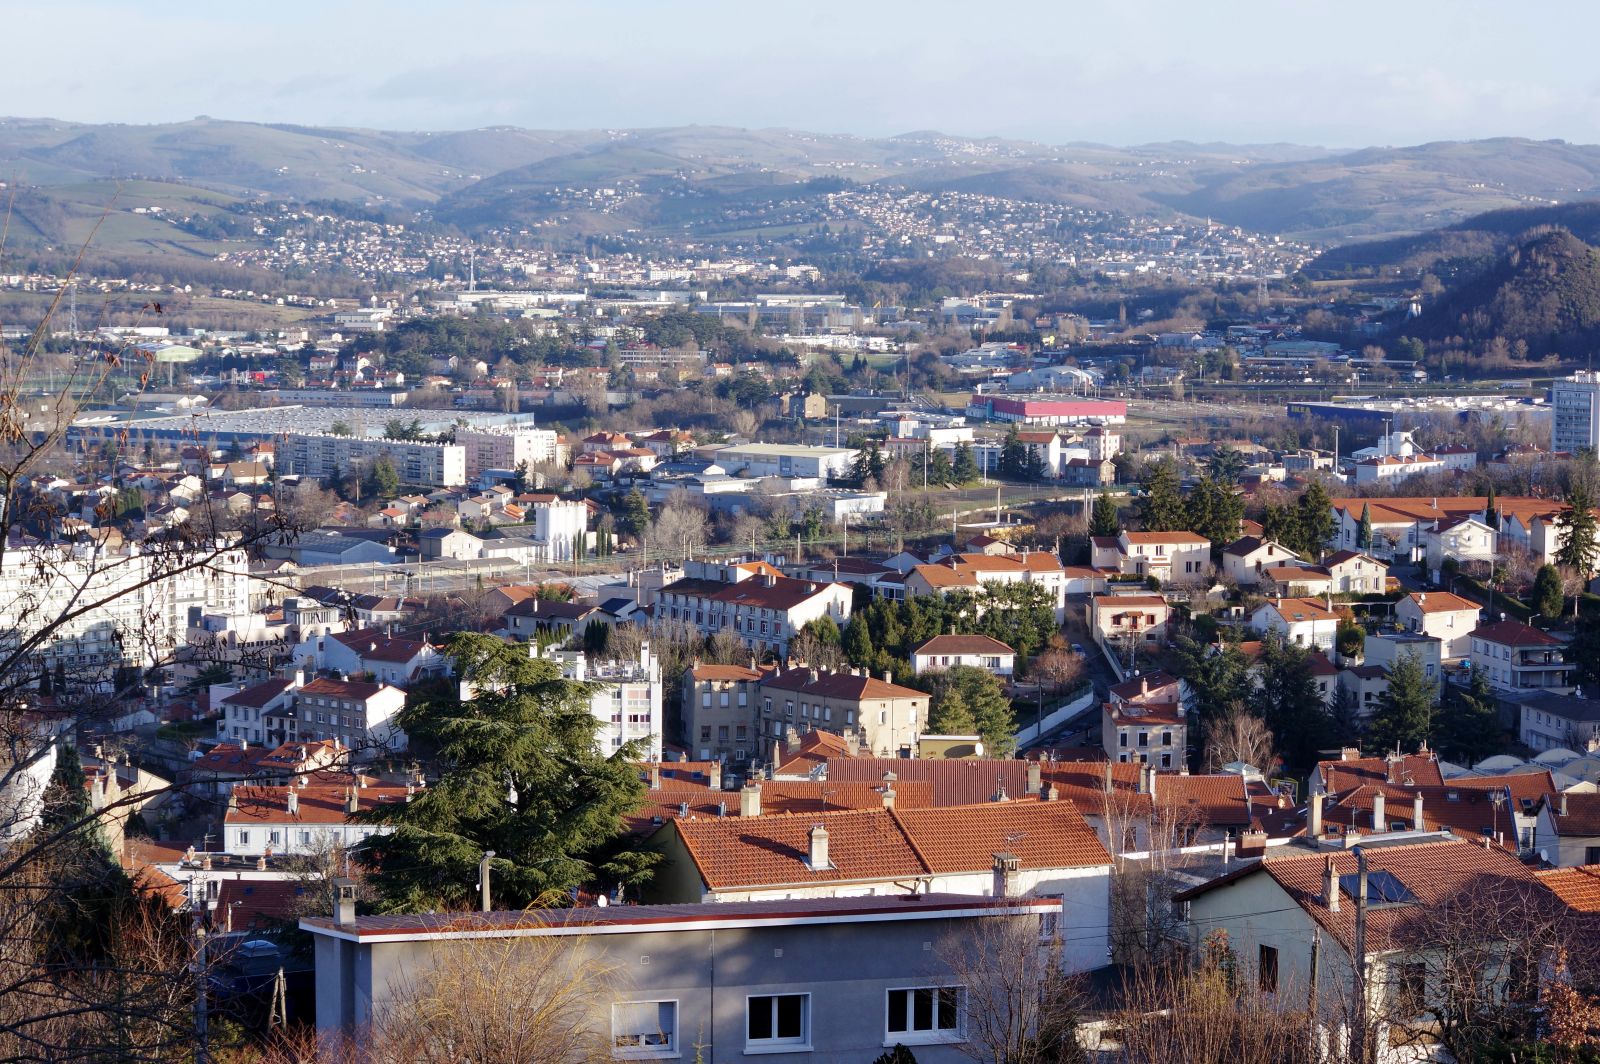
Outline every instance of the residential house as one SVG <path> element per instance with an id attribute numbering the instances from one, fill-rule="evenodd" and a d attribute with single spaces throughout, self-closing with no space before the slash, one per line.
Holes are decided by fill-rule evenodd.
<path id="1" fill-rule="evenodd" d="M 1475 602 L 1447 592 L 1412 592 L 1395 604 L 1395 619 L 1411 630 L 1440 639 L 1444 661 L 1457 661 L 1473 653 L 1471 642 L 1472 632 L 1479 626 L 1480 606 Z"/>
<path id="2" fill-rule="evenodd" d="M 1417 454 L 1408 456 L 1392 455 L 1376 456 L 1358 460 L 1353 463 L 1355 474 L 1355 485 L 1360 486 L 1387 485 L 1418 475 L 1443 472 L 1447 464 L 1442 460 L 1426 454 Z"/>
<path id="3" fill-rule="evenodd" d="M 1309 789 L 1312 794 L 1338 792 L 1376 781 L 1393 785 L 1416 786 L 1442 786 L 1444 782 L 1436 755 L 1426 751 L 1408 755 L 1389 754 L 1384 756 L 1362 757 L 1358 748 L 1344 748 L 1339 759 L 1319 762 L 1309 778 Z"/>
<path id="4" fill-rule="evenodd" d="M 1073 935 L 1062 941 L 1063 963 L 1070 972 L 1102 967 L 1106 959 L 1111 856 L 1072 802 L 1027 799 L 931 809 L 899 809 L 888 795 L 886 808 L 819 813 L 814 816 L 773 816 L 676 820 L 663 826 L 650 845 L 664 854 L 663 870 L 650 887 L 650 899 L 677 903 L 758 901 L 815 897 L 938 894 L 1002 897 L 1029 895 L 1060 900 L 1073 914 Z"/>
<path id="5" fill-rule="evenodd" d="M 1517 709 L 1518 740 L 1534 751 L 1565 749 L 1592 752 L 1600 748 L 1600 701 L 1583 695 L 1549 690 L 1514 691 L 1508 696 Z"/>
<path id="6" fill-rule="evenodd" d="M 971 940 L 992 925 L 1019 923 L 1024 939 L 1047 941 L 1061 923 L 1062 901 L 1043 897 L 902 896 L 797 898 L 704 906 L 609 906 L 523 912 L 356 917 L 353 882 L 341 879 L 335 917 L 302 919 L 299 926 L 314 939 L 317 1033 L 323 1038 L 358 1037 L 391 1005 L 400 986 L 427 985 L 432 973 L 503 954 L 514 967 L 523 944 L 537 958 L 553 938 L 576 971 L 597 972 L 622 963 L 616 980 L 592 976 L 585 985 L 617 1058 L 687 1059 L 698 1045 L 716 1045 L 719 1060 L 785 1052 L 819 1060 L 868 1060 L 895 1044 L 912 1045 L 923 1064 L 958 1064 L 971 1058 L 959 1040 L 968 1023 L 966 993 L 930 942 Z M 1076 942 L 1076 913 L 1072 932 L 1059 932 L 1064 945 L 1088 953 L 1088 944 Z"/>
<path id="7" fill-rule="evenodd" d="M 1566 661 L 1563 642 L 1548 633 L 1516 621 L 1503 620 L 1481 626 L 1470 633 L 1470 656 L 1474 667 L 1482 671 L 1491 686 L 1504 695 L 1521 696 L 1537 691 L 1559 694 L 1571 694 L 1573 667 Z"/>
<path id="8" fill-rule="evenodd" d="M 929 694 L 895 684 L 887 672 L 882 679 L 871 676 L 865 668 L 836 672 L 807 667 L 779 668 L 765 675 L 757 684 L 761 753 L 768 758 L 792 727 L 802 732 L 813 729 L 858 735 L 865 748 L 882 756 L 914 757 L 928 717 Z"/>
<path id="9" fill-rule="evenodd" d="M 425 641 L 388 637 L 376 629 L 362 629 L 350 632 L 312 635 L 303 640 L 294 651 L 295 661 L 310 671 L 326 671 L 345 676 L 369 675 L 377 682 L 404 688 L 424 676 L 449 674 L 449 659 Z"/>
<path id="10" fill-rule="evenodd" d="M 1252 588 L 1258 585 L 1261 571 L 1267 567 L 1280 564 L 1291 564 L 1302 561 L 1294 552 L 1275 541 L 1253 536 L 1245 536 L 1224 547 L 1222 556 L 1223 575 L 1240 588 Z"/>
<path id="11" fill-rule="evenodd" d="M 1280 598 L 1263 603 L 1248 617 L 1251 629 L 1263 634 L 1276 633 L 1293 645 L 1330 651 L 1334 649 L 1339 619 L 1322 601 L 1308 598 Z"/>
<path id="12" fill-rule="evenodd" d="M 765 672 L 753 666 L 696 663 L 684 672 L 682 696 L 683 743 L 698 760 L 742 763 L 756 756 L 760 744 L 759 695 L 756 685 Z"/>
<path id="13" fill-rule="evenodd" d="M 1099 594 L 1091 596 L 1086 607 L 1086 622 L 1095 639 L 1103 645 L 1152 644 L 1165 644 L 1170 609 L 1164 597 L 1157 594 Z"/>
<path id="14" fill-rule="evenodd" d="M 1124 530 L 1116 537 L 1091 537 L 1091 564 L 1096 568 L 1115 570 L 1124 574 L 1155 578 L 1162 583 L 1195 583 L 1209 580 L 1212 572 L 1209 540 L 1192 532 L 1132 532 Z"/>
<path id="15" fill-rule="evenodd" d="M 1388 565 L 1368 554 L 1355 551 L 1339 551 L 1322 558 L 1321 567 L 1327 570 L 1331 578 L 1331 594 L 1383 594 L 1387 589 Z"/>
<path id="16" fill-rule="evenodd" d="M 1365 635 L 1363 646 L 1364 664 L 1391 670 L 1403 656 L 1413 657 L 1429 679 L 1436 687 L 1443 682 L 1443 643 L 1438 638 L 1415 632 L 1372 632 Z"/>
<path id="17" fill-rule="evenodd" d="M 772 567 L 718 566 L 723 579 L 685 578 L 660 589 L 655 618 L 686 622 L 704 635 L 730 630 L 752 649 L 786 654 L 789 642 L 808 623 L 826 616 L 842 627 L 850 616 L 854 591 L 846 584 L 793 579 L 780 575 Z"/>
<path id="18" fill-rule="evenodd" d="M 977 591 L 988 585 L 1019 583 L 1033 584 L 1044 589 L 1058 622 L 1065 620 L 1067 580 L 1064 568 L 1054 552 L 1023 549 L 1012 553 L 970 552 L 947 555 L 932 563 L 913 565 L 905 575 L 905 597 L 912 598 L 958 590 Z"/>
<path id="19" fill-rule="evenodd" d="M 385 804 L 410 802 L 415 786 L 353 786 L 347 783 L 295 783 L 285 786 L 246 785 L 233 788 L 223 818 L 223 848 L 228 854 L 245 857 L 315 855 L 358 844 L 372 835 L 387 832 L 387 827 L 349 822 L 349 817 L 357 811 L 367 811 Z"/>
<path id="20" fill-rule="evenodd" d="M 218 714 L 217 737 L 225 741 L 260 744 L 266 740 L 267 725 L 263 716 L 280 706 L 290 703 L 297 684 L 294 679 L 273 678 L 221 696 L 213 688 L 212 703 Z"/>
<path id="21" fill-rule="evenodd" d="M 1499 532 L 1476 517 L 1464 516 L 1435 522 L 1422 531 L 1422 545 L 1429 569 L 1437 574 L 1446 559 L 1451 559 L 1460 564 L 1473 562 L 1494 563 L 1499 550 Z"/>
<path id="22" fill-rule="evenodd" d="M 581 635 L 592 621 L 610 623 L 610 617 L 595 603 L 546 599 L 536 596 L 524 599 L 507 609 L 502 616 L 502 627 L 507 634 L 519 640 L 532 641 L 542 634 L 551 634 L 564 638 L 573 635 Z"/>
<path id="23" fill-rule="evenodd" d="M 1600 866 L 1600 793 L 1570 793 L 1564 792 L 1546 797 L 1540 804 L 1536 821 L 1533 847 L 1551 864 L 1560 868 L 1580 866 Z"/>
<path id="24" fill-rule="evenodd" d="M 292 699 L 262 713 L 270 743 L 300 743 L 335 740 L 355 757 L 368 758 L 404 750 L 408 739 L 398 725 L 396 718 L 405 705 L 406 691 L 387 682 L 367 682 L 318 678 L 295 689 Z"/>
<path id="25" fill-rule="evenodd" d="M 627 744 L 634 744 L 649 761 L 659 761 L 662 755 L 663 687 L 660 664 L 646 639 L 641 644 L 637 657 L 632 659 L 591 659 L 584 652 L 546 649 L 545 656 L 559 663 L 564 678 L 588 684 L 590 711 L 599 723 L 596 740 L 599 752 L 606 756 L 614 755 Z"/>
<path id="26" fill-rule="evenodd" d="M 1333 577 L 1325 567 L 1298 562 L 1290 562 L 1266 567 L 1260 571 L 1259 580 L 1262 593 L 1271 596 L 1296 598 L 1305 597 L 1323 597 L 1332 593 Z"/>
<path id="27" fill-rule="evenodd" d="M 1102 704 L 1102 741 L 1107 757 L 1116 762 L 1146 764 L 1172 772 L 1186 767 L 1188 742 L 1186 709 L 1183 704 L 1183 683 L 1162 671 L 1138 676 L 1110 687 L 1110 699 Z"/>
<path id="28" fill-rule="evenodd" d="M 1014 670 L 1016 652 L 1007 644 L 987 636 L 950 634 L 937 636 L 914 648 L 911 655 L 913 673 L 920 675 L 928 672 L 946 669 L 954 665 L 966 665 L 980 668 L 997 676 L 1010 677 Z"/>

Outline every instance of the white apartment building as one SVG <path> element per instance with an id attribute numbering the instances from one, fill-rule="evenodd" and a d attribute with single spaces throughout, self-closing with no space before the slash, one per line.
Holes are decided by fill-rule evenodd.
<path id="1" fill-rule="evenodd" d="M 94 685 L 111 681 L 110 669 L 120 665 L 150 667 L 171 660 L 176 650 L 184 644 L 192 608 L 227 613 L 247 613 L 249 606 L 248 562 L 243 550 L 200 546 L 132 545 L 124 552 L 110 553 L 90 544 L 9 547 L 0 559 L 0 649 L 14 649 L 47 624 L 62 622 L 30 656 L 39 668 L 60 664 L 73 682 Z"/>
<path id="2" fill-rule="evenodd" d="M 1600 447 L 1600 372 L 1582 370 L 1565 379 L 1553 381 L 1551 392 L 1552 418 L 1552 451 L 1574 453 L 1582 449 Z"/>
<path id="3" fill-rule="evenodd" d="M 441 487 L 461 486 L 467 482 L 466 448 L 461 445 L 342 436 L 318 433 L 288 433 L 279 440 L 277 454 L 277 468 L 285 475 L 299 475 L 323 478 L 335 476 L 356 467 L 364 468 L 380 457 L 389 457 L 402 484 Z"/>
<path id="4" fill-rule="evenodd" d="M 484 426 L 472 428 L 457 428 L 454 442 L 465 449 L 465 471 L 468 478 L 475 479 L 488 469 L 516 470 L 522 462 L 532 467 L 542 463 L 554 463 L 562 458 L 558 434 L 554 431 L 517 426 Z"/>
<path id="5" fill-rule="evenodd" d="M 534 527 L 528 539 L 545 546 L 545 556 L 542 560 L 551 562 L 571 560 L 577 554 L 581 554 L 587 541 L 589 513 L 588 505 L 582 501 L 554 499 L 530 504 L 526 510 L 526 518 Z"/>
<path id="6" fill-rule="evenodd" d="M 848 584 L 791 579 L 762 563 L 715 567 L 721 579 L 685 578 L 660 589 L 654 619 L 685 622 L 705 636 L 729 629 L 753 650 L 785 654 L 790 640 L 810 621 L 826 616 L 842 627 L 850 615 L 854 593 Z"/>
<path id="7" fill-rule="evenodd" d="M 348 816 L 358 811 L 366 811 L 383 804 L 409 802 L 416 789 L 412 787 L 370 786 L 356 787 L 340 784 L 312 783 L 301 786 L 243 786 L 232 789 L 224 817 L 223 848 L 229 854 L 248 857 L 320 854 L 355 845 L 375 834 L 387 834 L 388 826 L 349 823 Z"/>
<path id="8" fill-rule="evenodd" d="M 612 660 L 590 663 L 583 652 L 549 649 L 546 655 L 559 664 L 565 678 L 594 684 L 590 697 L 590 712 L 602 724 L 596 738 L 600 753 L 609 756 L 631 741 L 639 744 L 641 760 L 656 762 L 662 758 L 663 694 L 661 669 L 648 641 L 643 641 L 637 661 Z"/>

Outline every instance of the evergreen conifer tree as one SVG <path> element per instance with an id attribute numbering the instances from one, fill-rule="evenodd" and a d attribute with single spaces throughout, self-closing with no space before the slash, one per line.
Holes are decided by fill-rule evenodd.
<path id="1" fill-rule="evenodd" d="M 1400 656 L 1389 670 L 1388 688 L 1367 724 L 1368 745 L 1379 751 L 1399 750 L 1403 753 L 1414 752 L 1426 741 L 1432 728 L 1435 693 L 1434 684 L 1426 675 L 1416 655 L 1407 653 Z"/>
<path id="2" fill-rule="evenodd" d="M 1089 535 L 1101 537 L 1115 537 L 1121 531 L 1117 505 L 1108 492 L 1102 491 L 1093 505 Z"/>

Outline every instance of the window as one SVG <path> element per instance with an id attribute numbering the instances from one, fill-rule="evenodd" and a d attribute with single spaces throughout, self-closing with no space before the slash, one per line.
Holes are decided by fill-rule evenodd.
<path id="1" fill-rule="evenodd" d="M 1586 848 L 1585 864 L 1592 865 L 1600 864 L 1600 846 L 1591 846 Z"/>
<path id="2" fill-rule="evenodd" d="M 1391 968 L 1391 987 L 1392 999 L 1399 1016 L 1408 1018 L 1420 1015 L 1425 1008 L 1427 967 L 1425 962 L 1409 962 L 1399 964 Z"/>
<path id="3" fill-rule="evenodd" d="M 747 999 L 747 1048 L 786 1047 L 809 1047 L 809 994 L 754 996 Z"/>
<path id="4" fill-rule="evenodd" d="M 664 1056 L 676 1056 L 678 1047 L 676 1026 L 677 1001 L 645 1001 L 620 1003 L 612 1005 L 613 1056 L 633 1058 Z"/>
<path id="5" fill-rule="evenodd" d="M 1258 981 L 1259 989 L 1265 993 L 1276 993 L 1278 988 L 1278 948 L 1269 946 L 1261 945 L 1258 950 Z"/>
<path id="6" fill-rule="evenodd" d="M 887 1034 L 892 1040 L 903 1041 L 905 1036 L 918 1036 L 929 1041 L 949 1039 L 959 1035 L 962 991 L 958 988 L 924 988 L 891 989 L 887 993 Z"/>

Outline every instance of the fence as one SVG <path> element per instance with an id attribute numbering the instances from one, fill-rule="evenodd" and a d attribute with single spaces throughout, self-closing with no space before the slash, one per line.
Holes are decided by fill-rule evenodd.
<path id="1" fill-rule="evenodd" d="M 1095 693 L 1092 684 L 1088 690 L 1071 701 L 1055 709 L 1041 720 L 1017 730 L 1015 738 L 1016 744 L 1019 749 L 1038 740 L 1041 735 L 1064 723 L 1094 704 L 1095 700 Z"/>

